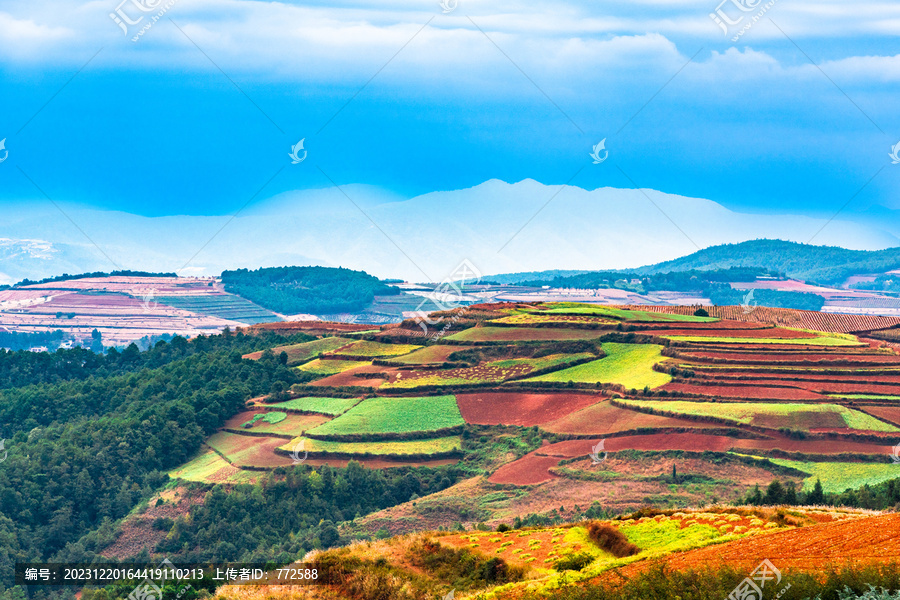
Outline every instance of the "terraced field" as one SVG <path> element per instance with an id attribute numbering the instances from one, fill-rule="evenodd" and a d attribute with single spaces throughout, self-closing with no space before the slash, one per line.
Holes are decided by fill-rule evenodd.
<path id="1" fill-rule="evenodd" d="M 458 333 L 447 336 L 446 340 L 466 343 L 477 342 L 491 343 L 508 342 L 535 341 L 568 340 L 594 339 L 602 335 L 602 331 L 571 329 L 543 328 L 511 327 L 494 327 L 486 326 L 466 329 Z"/>
<path id="2" fill-rule="evenodd" d="M 334 375 L 352 369 L 362 366 L 369 363 L 353 360 L 327 360 L 318 358 L 297 367 L 299 370 L 317 375 L 324 376 Z"/>
<path id="3" fill-rule="evenodd" d="M 288 356 L 288 366 L 295 366 L 313 358 L 320 356 L 325 353 L 330 352 L 354 342 L 354 340 L 347 338 L 333 336 L 331 337 L 326 337 L 303 343 L 285 346 L 273 347 L 272 352 L 277 356 L 284 351 Z M 242 358 L 257 360 L 262 357 L 263 351 L 247 354 Z"/>
<path id="4" fill-rule="evenodd" d="M 728 403 L 673 401 L 660 402 L 656 401 L 622 400 L 624 406 L 656 411 L 665 414 L 707 417 L 727 420 L 742 424 L 775 429 L 785 428 L 804 431 L 823 429 L 844 428 L 880 432 L 895 432 L 900 430 L 893 426 L 860 412 L 835 404 L 754 403 L 750 402 Z"/>
<path id="5" fill-rule="evenodd" d="M 555 382 L 604 383 L 614 383 L 622 385 L 629 389 L 641 389 L 647 386 L 653 388 L 667 384 L 672 379 L 669 375 L 652 370 L 653 365 L 664 360 L 661 354 L 661 346 L 646 344 L 624 344 L 611 342 L 601 344 L 606 357 L 595 361 L 532 378 L 528 381 Z"/>
<path id="6" fill-rule="evenodd" d="M 293 411 L 305 413 L 316 413 L 324 415 L 335 416 L 342 414 L 358 403 L 361 399 L 355 398 L 303 397 L 305 398 L 296 398 L 282 402 L 261 404 L 258 406 L 275 408 L 285 411 Z"/>
<path id="7" fill-rule="evenodd" d="M 458 427 L 465 423 L 457 406 L 455 397 L 451 395 L 444 396 L 401 398 L 379 397 L 366 399 L 335 419 L 308 431 L 309 436 L 316 437 L 362 435 L 432 433 Z"/>
<path id="8" fill-rule="evenodd" d="M 304 450 L 314 457 L 321 456 L 356 457 L 389 457 L 408 458 L 413 457 L 428 458 L 451 455 L 460 453 L 462 443 L 459 436 L 448 436 L 426 439 L 369 441 L 365 442 L 346 442 L 298 437 L 278 449 L 282 453 L 291 453 L 298 443 L 302 442 Z"/>
<path id="9" fill-rule="evenodd" d="M 423 347 L 422 346 L 409 344 L 390 344 L 363 340 L 354 342 L 331 352 L 333 354 L 343 356 L 354 356 L 375 358 L 382 357 L 390 357 L 408 354 Z"/>

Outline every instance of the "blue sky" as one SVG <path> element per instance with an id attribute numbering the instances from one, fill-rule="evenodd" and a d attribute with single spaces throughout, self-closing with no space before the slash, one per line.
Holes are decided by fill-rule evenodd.
<path id="1" fill-rule="evenodd" d="M 828 217 L 847 203 L 845 215 L 880 206 L 900 210 L 898 169 L 887 155 L 900 136 L 897 101 L 900 84 L 900 4 L 779 0 L 735 43 L 709 17 L 717 1 L 557 2 L 462 0 L 446 15 L 436 1 L 281 3 L 239 0 L 113 0 L 0 2 L 0 92 L 0 140 L 5 136 L 9 159 L 0 165 L 0 203 L 45 200 L 34 184 L 55 200 L 149 215 L 227 214 L 285 191 L 352 183 L 372 184 L 406 196 L 473 186 L 492 178 L 594 187 L 640 187 L 711 199 L 737 211 L 772 213 L 789 212 Z M 743 12 L 730 0 L 718 7 L 732 19 L 748 20 L 767 3 L 742 0 L 755 10 Z M 168 12 L 135 43 L 130 38 L 155 14 L 138 9 L 140 2 Z M 126 36 L 108 16 L 117 9 L 133 20 L 145 16 Z M 593 166 L 587 153 L 604 137 L 611 160 Z M 303 163 L 291 166 L 288 151 L 302 137 L 309 155 Z"/>

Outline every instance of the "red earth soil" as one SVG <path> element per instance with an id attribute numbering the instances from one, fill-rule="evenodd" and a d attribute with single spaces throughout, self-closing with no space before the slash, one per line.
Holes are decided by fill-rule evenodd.
<path id="1" fill-rule="evenodd" d="M 798 353 L 760 353 L 710 352 L 694 351 L 681 353 L 683 358 L 705 361 L 710 361 L 718 359 L 728 363 L 769 364 L 783 365 L 798 364 L 826 364 L 838 362 L 850 362 L 862 365 L 900 365 L 900 356 L 876 354 Z"/>
<path id="2" fill-rule="evenodd" d="M 396 372 L 395 368 L 365 364 L 359 367 L 355 367 L 339 373 L 312 382 L 308 385 L 317 386 L 351 386 L 370 387 L 374 388 L 378 387 L 387 381 L 386 379 L 376 378 L 368 378 L 356 377 L 353 373 L 386 373 L 391 374 Z"/>
<path id="3" fill-rule="evenodd" d="M 779 387 L 745 386 L 694 385 L 681 383 L 669 383 L 658 389 L 663 390 L 680 392 L 687 394 L 717 397 L 749 399 L 798 400 L 817 400 L 828 399 L 824 396 L 804 389 L 791 387 L 787 388 Z"/>
<path id="4" fill-rule="evenodd" d="M 461 414 L 467 423 L 491 425 L 500 424 L 526 426 L 538 425 L 558 419 L 578 410 L 589 406 L 604 399 L 600 394 L 574 393 L 551 393 L 541 394 L 535 393 L 487 392 L 483 393 L 457 394 L 457 401 Z"/>
<path id="5" fill-rule="evenodd" d="M 900 407 L 890 406 L 856 406 L 857 409 L 896 425 L 900 425 Z"/>
<path id="6" fill-rule="evenodd" d="M 900 325 L 900 317 L 890 317 L 863 315 L 853 315 L 764 307 L 757 307 L 748 313 L 742 306 L 706 306 L 705 308 L 711 317 L 749 322 L 774 323 L 781 326 L 829 332 L 846 333 L 883 329 Z M 617 308 L 672 314 L 692 315 L 697 307 L 685 306 L 623 305 Z"/>
<path id="7" fill-rule="evenodd" d="M 285 444 L 285 439 L 266 437 L 233 435 L 229 443 L 222 445 L 213 444 L 215 448 L 227 456 L 233 465 L 237 467 L 274 467 L 291 465 L 293 461 L 290 457 L 275 454 L 275 449 Z M 239 451 L 242 453 L 240 458 L 236 458 Z"/>
<path id="8" fill-rule="evenodd" d="M 725 319 L 715 322 L 629 322 L 630 327 L 642 329 L 657 329 L 659 330 L 676 328 L 680 330 L 685 330 L 693 332 L 711 330 L 711 331 L 722 330 L 772 330 L 774 326 L 770 323 L 763 323 L 745 322 Z"/>
<path id="9" fill-rule="evenodd" d="M 891 452 L 891 446 L 841 440 L 798 440 L 774 436 L 769 439 L 738 439 L 722 436 L 692 433 L 665 433 L 659 434 L 620 437 L 604 439 L 604 453 L 630 449 L 646 451 L 662 451 L 677 450 L 695 452 L 711 451 L 724 452 L 731 450 L 781 450 L 787 452 L 833 455 L 847 453 L 858 453 L 883 455 Z M 547 471 L 563 459 L 588 455 L 601 440 L 572 440 L 546 445 L 513 462 L 503 466 L 488 479 L 492 482 L 525 485 L 545 481 L 555 477 Z"/>
<path id="10" fill-rule="evenodd" d="M 795 339 L 812 338 L 818 337 L 816 333 L 780 328 L 729 329 L 717 328 L 708 328 L 701 332 L 695 329 L 688 329 L 682 328 L 679 324 L 679 329 L 654 330 L 654 334 L 659 336 L 667 335 L 718 337 L 753 338 Z"/>
<path id="11" fill-rule="evenodd" d="M 900 386 L 887 384 L 856 383 L 844 382 L 809 381 L 794 381 L 786 379 L 778 382 L 779 384 L 825 394 L 855 394 L 900 395 Z M 745 380 L 740 382 L 760 386 L 772 385 L 776 381 L 770 380 L 763 380 L 757 381 Z M 721 383 L 728 384 L 728 379 Z M 699 388 L 708 386 L 695 386 Z"/>
<path id="12" fill-rule="evenodd" d="M 560 457 L 551 457 L 541 456 L 531 453 L 520 459 L 503 466 L 487 479 L 492 483 L 520 485 L 528 485 L 550 480 L 557 477 L 549 473 L 548 469 L 558 464 Z"/>
<path id="13" fill-rule="evenodd" d="M 717 568 L 726 565 L 750 574 L 763 560 L 768 559 L 782 573 L 796 570 L 824 574 L 833 566 L 839 568 L 849 562 L 856 564 L 884 564 L 900 554 L 900 514 L 893 513 L 849 519 L 747 537 L 730 542 L 672 554 L 655 561 L 639 561 L 609 572 L 603 577 L 619 582 L 629 578 L 646 569 L 659 567 L 662 563 L 674 570 Z M 776 592 L 787 584 L 783 579 L 778 585 L 771 580 L 766 588 L 766 597 L 775 597 Z M 769 592 L 769 586 L 776 591 Z"/>
<path id="14" fill-rule="evenodd" d="M 710 428 L 710 424 L 699 421 L 669 417 L 660 415 L 652 415 L 615 406 L 605 401 L 574 412 L 557 420 L 543 425 L 542 429 L 554 433 L 564 433 L 580 435 L 594 435 L 603 436 L 615 433 L 634 430 L 641 428 Z"/>
<path id="15" fill-rule="evenodd" d="M 792 373 L 786 373 L 782 371 L 767 371 L 763 369 L 755 369 L 750 372 L 742 371 L 727 371 L 718 369 L 713 371 L 695 372 L 695 376 L 704 380 L 729 381 L 741 381 L 776 380 L 787 385 L 792 385 L 816 381 L 843 382 L 853 383 L 864 379 L 866 383 L 873 384 L 881 383 L 892 384 L 900 384 L 900 375 L 871 375 L 867 373 L 862 373 L 850 375 L 836 374 L 820 374 L 812 372 Z"/>

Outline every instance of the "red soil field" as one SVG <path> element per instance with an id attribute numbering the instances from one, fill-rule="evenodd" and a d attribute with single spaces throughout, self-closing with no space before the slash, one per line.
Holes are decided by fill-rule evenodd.
<path id="1" fill-rule="evenodd" d="M 557 477 L 549 473 L 548 469 L 557 465 L 560 459 L 559 457 L 553 457 L 541 456 L 531 453 L 520 459 L 503 466 L 488 478 L 491 483 L 521 485 L 530 485 L 550 480 Z"/>
<path id="2" fill-rule="evenodd" d="M 783 574 L 795 570 L 824 574 L 832 566 L 839 568 L 849 562 L 859 565 L 868 564 L 882 564 L 900 555 L 900 514 L 890 514 L 851 518 L 754 536 L 750 536 L 731 542 L 668 555 L 658 560 L 635 562 L 604 575 L 614 581 L 621 581 L 649 568 L 663 566 L 676 570 L 716 568 L 727 565 L 749 574 L 766 558 Z M 766 597 L 775 597 L 768 587 L 777 591 L 788 583 L 783 579 L 777 587 L 772 580 L 766 588 Z"/>
<path id="3" fill-rule="evenodd" d="M 853 375 L 835 374 L 822 374 L 810 372 L 787 373 L 783 370 L 773 371 L 767 371 L 763 369 L 755 369 L 751 372 L 718 370 L 703 372 L 695 371 L 695 377 L 706 380 L 727 381 L 751 381 L 776 380 L 786 385 L 802 384 L 804 382 L 827 381 L 832 382 L 858 382 L 862 380 L 869 384 L 881 383 L 892 384 L 900 384 L 900 375 L 873 375 L 861 372 Z"/>
<path id="4" fill-rule="evenodd" d="M 734 329 L 714 328 L 707 328 L 703 331 L 699 332 L 695 329 L 681 328 L 680 324 L 678 329 L 655 330 L 654 335 L 704 336 L 709 337 L 761 338 L 790 339 L 806 339 L 819 337 L 814 333 L 773 327 L 773 328 Z"/>
<path id="5" fill-rule="evenodd" d="M 859 376 L 865 379 L 868 383 L 836 382 L 817 380 L 794 380 L 786 378 L 770 378 L 737 380 L 716 378 L 704 378 L 703 381 L 725 386 L 736 383 L 770 389 L 771 385 L 788 386 L 822 394 L 857 394 L 900 395 L 900 385 L 893 385 L 889 383 L 879 384 L 870 383 L 867 377 Z M 711 387 L 706 385 L 693 385 L 698 388 Z M 678 385 L 673 383 L 660 389 L 672 389 L 667 386 Z"/>
<path id="6" fill-rule="evenodd" d="M 763 307 L 758 307 L 746 314 L 742 306 L 707 306 L 705 308 L 711 317 L 749 322 L 774 323 L 781 326 L 829 332 L 848 333 L 883 329 L 900 325 L 900 317 L 888 317 L 864 315 L 853 315 Z M 692 315 L 697 307 L 685 306 L 623 305 L 618 308 L 673 314 Z"/>
<path id="7" fill-rule="evenodd" d="M 788 388 L 753 386 L 727 386 L 705 385 L 693 385 L 681 383 L 669 383 L 658 389 L 669 391 L 676 391 L 688 394 L 716 397 L 751 399 L 796 400 L 821 400 L 826 398 L 819 394 L 800 388 Z"/>
<path id="8" fill-rule="evenodd" d="M 604 399 L 600 394 L 576 393 L 553 393 L 541 394 L 535 393 L 487 392 L 483 393 L 457 394 L 457 401 L 461 414 L 467 423 L 482 424 L 500 424 L 526 426 L 538 425 L 558 419 L 578 410 L 592 405 Z"/>
<path id="9" fill-rule="evenodd" d="M 900 356 L 881 354 L 817 353 L 769 353 L 749 352 L 745 353 L 691 351 L 687 352 L 679 352 L 682 358 L 686 358 L 703 362 L 710 362 L 716 359 L 729 363 L 764 364 L 782 364 L 786 365 L 797 364 L 826 364 L 838 362 L 849 362 L 872 366 L 883 365 L 900 365 Z"/>
<path id="10" fill-rule="evenodd" d="M 708 423 L 697 421 L 643 413 L 614 406 L 608 400 L 589 407 L 576 411 L 555 421 L 544 424 L 541 428 L 552 433 L 564 433 L 580 435 L 604 435 L 650 427 L 657 428 L 708 428 L 712 426 Z"/>
<path id="11" fill-rule="evenodd" d="M 712 451 L 716 452 L 766 450 L 778 450 L 797 453 L 831 455 L 854 453 L 884 455 L 891 452 L 891 446 L 841 440 L 821 439 L 809 439 L 799 440 L 776 436 L 766 439 L 739 439 L 723 436 L 695 433 L 663 433 L 657 434 L 617 437 L 604 439 L 604 450 L 611 453 L 622 450 L 661 451 L 677 450 L 695 452 Z M 588 455 L 601 439 L 593 440 L 572 440 L 546 445 L 519 459 L 500 468 L 488 480 L 492 482 L 525 485 L 546 481 L 555 477 L 547 470 L 565 458 L 574 458 Z"/>
<path id="12" fill-rule="evenodd" d="M 770 330 L 775 327 L 770 323 L 761 322 L 759 323 L 724 319 L 719 321 L 711 322 L 630 322 L 628 326 L 638 329 L 656 329 L 661 330 L 677 328 L 679 330 L 691 331 L 693 335 L 700 335 L 697 331 L 738 330 Z"/>
<path id="13" fill-rule="evenodd" d="M 856 406 L 857 409 L 871 415 L 889 422 L 895 425 L 900 425 L 900 407 L 890 406 Z"/>

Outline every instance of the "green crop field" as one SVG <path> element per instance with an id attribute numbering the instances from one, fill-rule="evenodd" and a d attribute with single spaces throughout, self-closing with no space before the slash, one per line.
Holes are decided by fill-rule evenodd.
<path id="1" fill-rule="evenodd" d="M 664 335 L 663 337 L 676 341 L 689 342 L 712 343 L 758 344 L 762 345 L 785 344 L 816 346 L 860 346 L 865 345 L 860 342 L 843 338 L 824 336 L 813 338 L 753 338 L 731 337 L 699 336 Z"/>
<path id="2" fill-rule="evenodd" d="M 260 421 L 270 424 L 276 424 L 287 419 L 287 414 L 279 411 L 271 411 L 273 412 L 261 413 L 256 415 L 248 421 L 242 424 L 242 427 L 249 428 Z"/>
<path id="3" fill-rule="evenodd" d="M 322 414 L 332 416 L 336 416 L 345 412 L 361 400 L 358 398 L 337 398 L 315 397 L 305 397 L 272 404 L 263 404 L 260 406 L 271 407 L 276 407 L 283 410 L 292 410 Z"/>
<path id="4" fill-rule="evenodd" d="M 414 351 L 412 353 L 397 357 L 391 357 L 392 362 L 396 362 L 406 364 L 430 364 L 441 363 L 449 361 L 449 355 L 453 353 L 461 350 L 459 347 L 446 345 L 433 344 Z"/>
<path id="5" fill-rule="evenodd" d="M 304 450 L 314 454 L 394 456 L 427 455 L 444 454 L 461 450 L 461 440 L 459 436 L 448 436 L 438 438 L 418 440 L 394 440 L 371 442 L 342 442 L 299 437 L 284 445 L 280 449 L 290 452 L 302 441 Z"/>
<path id="6" fill-rule="evenodd" d="M 330 360 L 316 359 L 295 368 L 299 370 L 323 376 L 333 375 L 353 368 L 371 364 L 365 361 L 341 360 Z"/>
<path id="7" fill-rule="evenodd" d="M 295 366 L 301 363 L 354 342 L 354 340 L 343 337 L 327 337 L 303 343 L 276 347 L 272 349 L 273 353 L 277 356 L 284 351 L 288 356 L 288 366 Z M 244 358 L 257 360 L 262 356 L 262 352 L 255 352 L 244 356 Z"/>
<path id="8" fill-rule="evenodd" d="M 495 319 L 491 319 L 490 323 L 499 323 L 521 325 L 559 323 L 587 325 L 616 325 L 618 321 L 588 314 L 579 316 L 555 314 L 527 313 L 521 313 Z"/>
<path id="9" fill-rule="evenodd" d="M 340 355 L 373 357 L 384 357 L 402 355 L 407 354 L 421 348 L 423 346 L 407 344 L 390 344 L 364 340 L 355 342 L 335 353 Z"/>
<path id="10" fill-rule="evenodd" d="M 653 365 L 664 360 L 661 354 L 662 346 L 645 344 L 602 343 L 602 349 L 608 356 L 598 360 L 538 376 L 526 381 L 534 381 L 604 383 L 618 383 L 629 389 L 641 389 L 647 386 L 653 388 L 661 386 L 671 381 L 671 376 L 651 370 Z"/>
<path id="11" fill-rule="evenodd" d="M 730 420 L 741 424 L 765 426 L 773 428 L 789 428 L 799 430 L 807 430 L 819 427 L 846 427 L 852 429 L 886 432 L 895 432 L 899 429 L 861 412 L 836 404 L 769 403 L 749 402 L 726 402 L 656 401 L 622 400 L 625 405 L 643 408 L 650 408 L 680 415 L 690 415 L 714 417 Z"/>
<path id="12" fill-rule="evenodd" d="M 508 342 L 531 341 L 572 340 L 593 339 L 603 335 L 603 331 L 571 329 L 514 327 L 495 327 L 486 326 L 482 327 L 472 327 L 446 337 L 447 340 L 466 342 Z"/>
<path id="13" fill-rule="evenodd" d="M 812 490 L 817 479 L 821 481 L 823 489 L 826 493 L 839 493 L 849 489 L 857 489 L 867 484 L 874 485 L 900 477 L 900 467 L 893 463 L 817 462 L 805 462 L 774 458 L 769 458 L 774 464 L 795 468 L 811 475 L 803 481 L 803 490 L 808 491 Z"/>
<path id="14" fill-rule="evenodd" d="M 498 383 L 514 377 L 524 376 L 531 372 L 556 367 L 562 367 L 572 362 L 590 358 L 595 355 L 588 353 L 560 354 L 537 358 L 508 359 L 488 362 L 472 367 L 450 369 L 401 372 L 395 381 L 382 385 L 380 389 L 408 389 L 418 387 L 436 385 L 467 385 L 483 383 Z"/>
<path id="15" fill-rule="evenodd" d="M 340 416 L 311 430 L 309 434 L 322 436 L 333 435 L 406 433 L 435 431 L 463 425 L 464 421 L 457 406 L 455 397 L 451 395 L 430 397 L 397 398 L 377 397 L 364 400 Z"/>
<path id="16" fill-rule="evenodd" d="M 255 476 L 249 472 L 237 469 L 212 450 L 208 450 L 178 468 L 168 472 L 169 478 L 191 481 L 210 483 L 251 483 Z"/>
<path id="17" fill-rule="evenodd" d="M 715 322 L 720 319 L 710 317 L 701 317 L 690 315 L 683 315 L 634 310 L 629 310 L 597 305 L 590 305 L 578 303 L 547 303 L 548 309 L 533 311 L 533 314 L 570 314 L 606 316 L 621 320 L 632 321 L 693 322 Z"/>

